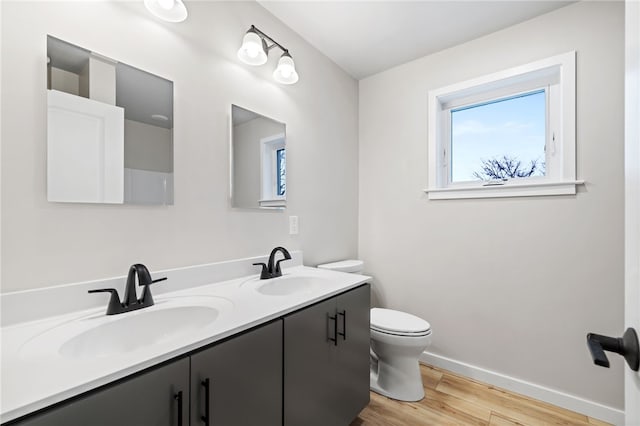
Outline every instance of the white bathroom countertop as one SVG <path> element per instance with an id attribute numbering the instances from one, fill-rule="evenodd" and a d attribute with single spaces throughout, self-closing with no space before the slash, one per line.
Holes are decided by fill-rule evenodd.
<path id="1" fill-rule="evenodd" d="M 285 295 L 266 295 L 256 291 L 256 287 L 267 282 L 254 275 L 187 288 L 181 284 L 179 290 L 154 294 L 156 304 L 152 307 L 106 317 L 107 295 L 97 298 L 105 303 L 101 306 L 4 326 L 0 329 L 1 349 L 1 380 L 0 421 L 4 423 L 140 371 L 287 314 L 370 281 L 368 276 L 329 271 L 303 266 L 295 266 L 290 268 L 283 267 L 283 277 L 297 276 L 319 278 L 322 284 L 301 292 Z M 129 352 L 114 352 L 104 356 L 68 356 L 60 350 L 62 341 L 73 336 L 73 328 L 67 324 L 79 324 L 89 321 L 117 321 L 127 315 L 144 315 L 176 300 L 191 301 L 195 300 L 212 301 L 221 309 L 215 321 L 166 341 L 145 346 Z M 164 284 L 158 283 L 151 288 L 152 292 Z M 65 330 L 69 330 L 70 336 L 64 337 Z"/>

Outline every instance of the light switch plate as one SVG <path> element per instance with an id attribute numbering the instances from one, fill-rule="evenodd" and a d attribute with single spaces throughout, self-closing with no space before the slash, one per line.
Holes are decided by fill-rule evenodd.
<path id="1" fill-rule="evenodd" d="M 298 216 L 289 216 L 289 234 L 292 235 L 297 235 L 299 232 L 299 227 Z"/>

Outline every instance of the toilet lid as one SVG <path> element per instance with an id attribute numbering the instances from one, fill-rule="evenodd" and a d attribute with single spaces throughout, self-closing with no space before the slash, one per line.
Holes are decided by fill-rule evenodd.
<path id="1" fill-rule="evenodd" d="M 416 316 L 407 313 L 389 309 L 373 308 L 371 311 L 371 329 L 398 334 L 409 334 L 424 333 L 430 330 L 430 324 L 426 321 Z"/>
<path id="2" fill-rule="evenodd" d="M 331 270 L 343 272 L 356 273 L 362 272 L 363 268 L 363 261 L 359 260 L 345 260 L 341 261 L 324 264 L 318 265 L 318 268 Z"/>

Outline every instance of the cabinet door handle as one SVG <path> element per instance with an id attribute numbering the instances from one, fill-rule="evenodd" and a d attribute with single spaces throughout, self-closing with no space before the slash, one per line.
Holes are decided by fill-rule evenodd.
<path id="1" fill-rule="evenodd" d="M 201 386 L 204 387 L 205 399 L 205 414 L 200 418 L 203 423 L 207 426 L 209 426 L 210 422 L 210 380 L 211 379 L 207 378 L 201 382 Z"/>
<path id="2" fill-rule="evenodd" d="M 341 312 L 338 312 L 338 315 L 342 317 L 342 329 L 343 331 L 337 335 L 341 335 L 346 342 L 346 310 L 345 310 Z"/>
<path id="3" fill-rule="evenodd" d="M 334 346 L 337 346 L 337 315 L 332 316 L 328 314 L 327 314 L 329 321 L 333 321 L 333 326 L 334 336 L 333 338 L 329 335 L 327 340 L 334 342 Z M 329 330 L 328 333 L 329 334 Z"/>
<path id="4" fill-rule="evenodd" d="M 182 426 L 183 424 L 182 420 L 183 414 L 183 395 L 182 391 L 179 391 L 178 393 L 174 395 L 174 400 L 176 400 L 178 405 L 177 407 L 178 419 L 177 426 Z"/>

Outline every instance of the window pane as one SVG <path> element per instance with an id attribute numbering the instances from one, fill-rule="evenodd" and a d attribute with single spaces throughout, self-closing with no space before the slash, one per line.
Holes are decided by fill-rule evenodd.
<path id="1" fill-rule="evenodd" d="M 277 196 L 284 196 L 286 191 L 286 153 L 284 148 L 282 148 L 277 150 L 276 154 L 277 164 Z"/>
<path id="2" fill-rule="evenodd" d="M 452 182 L 460 181 L 520 178 L 545 175 L 546 107 L 545 90 L 541 90 L 525 94 L 451 110 L 451 157 L 450 178 Z"/>

